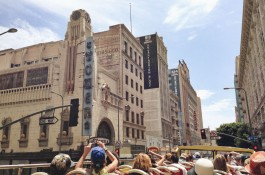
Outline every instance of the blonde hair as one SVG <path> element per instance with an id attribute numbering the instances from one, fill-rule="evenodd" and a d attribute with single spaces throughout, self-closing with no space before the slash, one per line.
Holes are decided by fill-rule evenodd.
<path id="1" fill-rule="evenodd" d="M 150 157 L 146 154 L 142 153 L 139 153 L 136 157 L 133 164 L 133 169 L 138 169 L 142 170 L 146 172 L 149 172 L 149 170 L 151 167 L 152 166 Z"/>
<path id="2" fill-rule="evenodd" d="M 219 154 L 217 154 L 215 158 L 213 163 L 214 165 L 214 169 L 219 170 L 226 172 L 229 172 L 229 170 L 227 166 L 225 157 L 223 155 Z"/>
<path id="3" fill-rule="evenodd" d="M 165 157 L 167 161 L 171 161 L 172 154 L 170 153 L 166 153 L 166 156 Z"/>

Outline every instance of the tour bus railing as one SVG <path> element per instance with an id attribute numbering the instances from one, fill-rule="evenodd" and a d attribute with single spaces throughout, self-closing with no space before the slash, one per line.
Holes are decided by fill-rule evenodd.
<path id="1" fill-rule="evenodd" d="M 23 174 L 22 173 L 24 168 L 25 169 L 42 168 L 48 168 L 50 165 L 50 163 L 40 163 L 38 164 L 25 164 L 9 165 L 0 165 L 0 171 L 3 170 L 17 170 L 17 175 L 25 175 Z M 130 164 L 132 163 L 134 159 L 120 159 L 120 162 L 122 162 L 126 164 Z M 88 165 L 91 164 L 91 161 L 86 161 L 85 160 L 84 165 Z M 78 162 L 74 162 L 75 164 Z M 35 172 L 31 172 L 31 174 L 33 173 Z M 14 173 L 11 174 L 14 175 Z"/>

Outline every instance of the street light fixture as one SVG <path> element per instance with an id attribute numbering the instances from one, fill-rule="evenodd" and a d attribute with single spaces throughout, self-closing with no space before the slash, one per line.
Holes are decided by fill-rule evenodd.
<path id="1" fill-rule="evenodd" d="M 10 29 L 2 33 L 0 33 L 0 35 L 2 35 L 6 33 L 13 33 L 17 32 L 17 29 L 15 28 L 10 28 Z"/>
<path id="2" fill-rule="evenodd" d="M 224 87 L 224 90 L 235 89 L 236 90 L 240 90 L 238 91 L 243 90 L 245 95 L 246 100 L 246 104 L 248 116 L 249 124 L 249 130 L 251 135 L 253 135 L 252 130 L 252 126 L 250 116 L 249 107 L 248 102 L 247 93 L 245 89 L 241 87 L 228 87 L 230 88 L 226 87 L 225 89 Z"/>
<path id="3" fill-rule="evenodd" d="M 61 149 L 62 139 L 62 131 L 63 127 L 62 129 L 63 123 L 62 117 L 63 113 L 63 104 L 64 100 L 62 95 L 54 91 L 50 90 L 50 92 L 55 94 L 61 97 L 62 105 L 61 119 L 60 124 L 60 132 L 59 136 L 60 134 L 59 141 L 59 153 L 61 153 Z"/>
<path id="4" fill-rule="evenodd" d="M 120 102 L 122 100 L 127 98 L 125 97 L 121 97 L 123 98 L 119 98 L 118 101 L 118 142 L 120 142 L 120 135 L 119 124 L 120 118 L 119 120 L 119 116 Z M 130 98 L 134 98 L 134 95 L 130 96 L 132 97 L 128 97 Z"/>

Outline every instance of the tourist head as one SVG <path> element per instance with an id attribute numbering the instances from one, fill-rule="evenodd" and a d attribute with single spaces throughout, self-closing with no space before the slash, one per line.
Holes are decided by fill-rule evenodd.
<path id="1" fill-rule="evenodd" d="M 219 154 L 217 154 L 215 158 L 213 163 L 215 171 L 216 170 L 220 170 L 226 172 L 228 172 L 229 171 L 227 166 L 225 157 L 223 155 Z"/>
<path id="2" fill-rule="evenodd" d="M 74 165 L 74 164 L 69 155 L 67 154 L 59 154 L 55 156 L 52 161 L 50 165 L 50 174 L 53 175 L 65 175 L 68 170 L 69 170 L 71 166 L 72 168 Z"/>
<path id="3" fill-rule="evenodd" d="M 149 170 L 151 167 L 152 166 L 150 157 L 146 154 L 142 153 L 139 153 L 136 157 L 133 164 L 133 169 L 138 169 L 142 170 L 146 172 L 149 172 Z"/>
<path id="4" fill-rule="evenodd" d="M 197 160 L 195 164 L 194 168 L 192 168 L 192 169 L 188 171 L 188 175 L 213 175 L 214 169 L 212 161 L 209 160 L 204 158 L 201 158 Z"/>
<path id="5" fill-rule="evenodd" d="M 250 157 L 249 165 L 248 163 L 245 167 L 245 168 L 250 174 L 251 175 L 265 175 L 265 152 L 263 151 L 260 151 L 253 153 Z"/>

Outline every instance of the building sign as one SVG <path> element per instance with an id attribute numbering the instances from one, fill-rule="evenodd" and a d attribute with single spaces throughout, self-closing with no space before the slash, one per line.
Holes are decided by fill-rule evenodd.
<path id="1" fill-rule="evenodd" d="M 17 72 L 6 74 L 0 75 L 0 90 L 10 89 L 14 88 L 23 87 L 24 73 L 24 71 L 19 71 L 21 72 Z"/>
<path id="2" fill-rule="evenodd" d="M 96 50 L 98 63 L 106 69 L 108 70 L 115 69 L 116 69 L 119 64 L 120 50 L 120 39 L 119 35 L 114 35 L 116 34 L 108 36 L 104 35 L 103 36 L 102 38 L 101 35 L 94 35 L 95 43 L 95 44 L 97 47 L 97 52 Z"/>
<path id="3" fill-rule="evenodd" d="M 27 71 L 27 77 L 26 86 L 29 86 L 43 84 L 47 84 L 48 82 L 48 67 L 43 67 L 41 68 L 31 69 Z"/>
<path id="4" fill-rule="evenodd" d="M 157 47 L 156 34 L 152 34 L 154 35 L 151 35 L 140 37 L 140 42 L 144 48 L 143 55 L 144 73 L 144 89 L 147 89 L 158 88 L 159 86 L 158 68 Z"/>
<path id="5" fill-rule="evenodd" d="M 93 39 L 92 37 L 88 37 L 85 44 L 85 52 L 84 69 L 84 73 L 83 92 L 83 104 L 82 131 L 82 135 L 85 136 L 91 136 L 92 132 L 92 124 L 91 126 L 92 120 L 92 115 L 93 95 L 93 84 L 94 78 L 93 80 L 94 64 L 94 46 Z"/>

